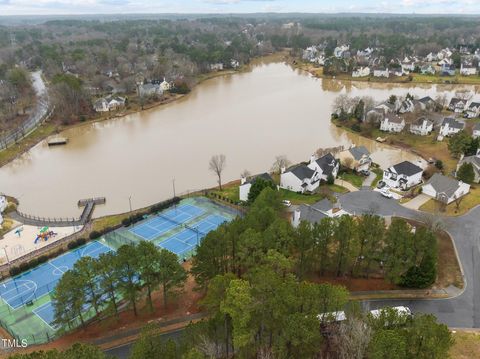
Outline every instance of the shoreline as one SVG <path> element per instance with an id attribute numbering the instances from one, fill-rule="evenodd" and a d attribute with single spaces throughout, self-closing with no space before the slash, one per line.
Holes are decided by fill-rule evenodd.
<path id="1" fill-rule="evenodd" d="M 288 54 L 286 62 L 297 69 L 307 72 L 316 78 L 353 82 L 389 84 L 410 85 L 424 84 L 427 85 L 448 85 L 452 86 L 463 85 L 469 85 L 473 86 L 480 85 L 480 76 L 472 77 L 457 75 L 451 77 L 451 81 L 442 79 L 447 79 L 450 77 L 442 77 L 435 75 L 429 75 L 413 74 L 413 79 L 409 80 L 409 76 L 383 78 L 370 76 L 354 78 L 348 74 L 341 74 L 336 76 L 323 74 L 323 67 L 316 67 L 310 63 L 305 62 Z M 421 80 L 421 76 L 431 76 L 432 80 Z M 418 80 L 414 80 L 416 76 Z"/>

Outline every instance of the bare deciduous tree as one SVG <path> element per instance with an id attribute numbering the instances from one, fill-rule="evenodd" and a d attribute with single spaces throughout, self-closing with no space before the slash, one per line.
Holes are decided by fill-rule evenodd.
<path id="1" fill-rule="evenodd" d="M 371 338 L 372 332 L 371 328 L 363 321 L 357 318 L 348 318 L 347 321 L 341 324 L 338 331 L 338 339 L 339 358 L 344 359 L 362 359 L 365 357 L 367 348 Z"/>
<path id="2" fill-rule="evenodd" d="M 216 174 L 218 178 L 218 182 L 220 190 L 222 190 L 222 186 L 221 177 L 223 171 L 226 165 L 226 159 L 225 155 L 221 154 L 219 155 L 215 155 L 211 157 L 209 164 L 209 169 Z"/>
<path id="3" fill-rule="evenodd" d="M 243 178 L 247 178 L 251 176 L 250 170 L 249 172 L 246 168 L 245 170 L 243 170 L 240 176 Z"/>
<path id="4" fill-rule="evenodd" d="M 287 168 L 290 164 L 290 162 L 285 155 L 278 155 L 280 156 L 276 156 L 275 160 L 272 166 L 271 171 L 277 173 L 281 173 L 282 168 Z"/>

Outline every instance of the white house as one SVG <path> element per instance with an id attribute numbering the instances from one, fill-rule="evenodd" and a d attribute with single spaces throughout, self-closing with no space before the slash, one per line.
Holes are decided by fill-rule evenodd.
<path id="1" fill-rule="evenodd" d="M 416 165 L 408 161 L 404 161 L 400 163 L 388 168 L 387 170 L 384 170 L 383 176 L 383 180 L 389 187 L 394 188 L 398 188 L 404 190 L 406 190 L 422 182 L 423 169 Z"/>
<path id="2" fill-rule="evenodd" d="M 465 112 L 465 117 L 470 118 L 480 117 L 480 103 L 476 102 L 475 102 L 470 103 L 470 104 Z"/>
<path id="3" fill-rule="evenodd" d="M 357 78 L 362 77 L 366 77 L 370 75 L 370 69 L 367 65 L 367 67 L 361 67 L 357 69 L 352 72 L 352 77 Z"/>
<path id="4" fill-rule="evenodd" d="M 402 62 L 402 68 L 403 72 L 409 74 L 407 73 L 411 72 L 415 70 L 415 63 L 412 61 L 408 61 L 406 62 Z"/>
<path id="5" fill-rule="evenodd" d="M 476 155 L 469 156 L 465 156 L 461 158 L 457 165 L 457 172 L 461 165 L 465 163 L 469 163 L 472 164 L 474 172 L 474 182 L 479 183 L 480 181 L 480 149 L 477 149 L 477 151 Z"/>
<path id="6" fill-rule="evenodd" d="M 430 75 L 434 75 L 436 72 L 435 68 L 431 65 L 425 65 L 420 68 L 420 72 L 425 75 L 425 74 Z"/>
<path id="7" fill-rule="evenodd" d="M 384 102 L 374 107 L 374 110 L 376 110 L 383 113 L 383 115 L 386 115 L 388 113 L 397 111 L 398 107 L 398 100 L 395 104 L 394 102 L 393 104 L 387 101 Z"/>
<path id="8" fill-rule="evenodd" d="M 479 138 L 480 136 L 480 123 L 476 123 L 473 128 L 472 131 L 472 137 L 475 138 Z"/>
<path id="9" fill-rule="evenodd" d="M 461 63 L 460 74 L 464 76 L 469 76 L 476 75 L 477 73 L 477 68 L 470 63 L 463 62 Z"/>
<path id="10" fill-rule="evenodd" d="M 116 96 L 109 96 L 109 97 L 98 99 L 94 104 L 94 108 L 96 112 L 106 112 L 115 110 L 124 107 L 126 102 L 126 99 L 122 97 Z"/>
<path id="11" fill-rule="evenodd" d="M 242 177 L 241 180 L 241 184 L 239 187 L 239 197 L 240 201 L 248 201 L 248 197 L 250 190 L 251 186 L 259 179 L 263 179 L 265 181 L 269 181 L 273 183 L 274 182 L 270 175 L 267 173 L 263 173 L 249 178 Z"/>
<path id="12" fill-rule="evenodd" d="M 456 97 L 452 98 L 448 106 L 448 109 L 457 113 L 462 113 L 466 108 L 467 101 L 459 98 L 454 98 Z"/>
<path id="13" fill-rule="evenodd" d="M 427 110 L 431 111 L 435 109 L 437 106 L 437 104 L 429 95 L 418 100 L 419 105 L 422 110 Z"/>
<path id="14" fill-rule="evenodd" d="M 392 113 L 387 113 L 383 119 L 380 123 L 380 129 L 381 131 L 392 132 L 401 132 L 405 126 L 405 122 L 404 119 Z"/>
<path id="15" fill-rule="evenodd" d="M 433 130 L 433 122 L 424 117 L 420 117 L 415 121 L 411 124 L 409 129 L 411 133 L 418 135 L 425 136 L 430 134 Z"/>
<path id="16" fill-rule="evenodd" d="M 160 84 L 160 89 L 164 92 L 169 91 L 171 88 L 171 86 L 169 82 L 167 82 L 165 78 L 164 78 L 162 82 Z"/>
<path id="17" fill-rule="evenodd" d="M 396 68 L 390 69 L 390 75 L 391 75 L 395 76 L 400 77 L 404 75 L 404 71 L 403 71 L 402 67 L 398 67 L 400 68 Z"/>
<path id="18" fill-rule="evenodd" d="M 343 151 L 338 153 L 338 157 L 341 163 L 345 166 L 349 168 L 358 172 L 365 170 L 369 170 L 372 162 L 370 155 L 370 153 L 365 146 L 355 146 Z"/>
<path id="19" fill-rule="evenodd" d="M 430 179 L 427 183 L 422 186 L 422 193 L 435 199 L 441 202 L 448 204 L 461 197 L 469 193 L 470 189 L 470 185 L 461 181 L 459 181 L 453 178 L 447 177 L 439 173 L 435 173 Z"/>
<path id="20" fill-rule="evenodd" d="M 211 65 L 210 63 L 210 67 L 209 65 L 211 71 L 219 71 L 223 70 L 224 66 L 223 63 L 212 63 Z"/>
<path id="21" fill-rule="evenodd" d="M 408 98 L 403 101 L 402 101 L 398 110 L 398 112 L 402 114 L 407 112 L 409 113 L 415 111 L 415 103 L 418 101 L 416 101 Z"/>
<path id="22" fill-rule="evenodd" d="M 310 168 L 305 164 L 298 164 L 291 167 L 286 170 L 282 169 L 282 172 L 280 178 L 280 188 L 286 189 L 292 191 L 302 193 L 307 192 L 311 192 L 318 188 L 320 181 L 320 174 L 316 171 Z"/>
<path id="23" fill-rule="evenodd" d="M 240 67 L 240 63 L 239 61 L 235 59 L 231 59 L 230 64 L 230 66 L 234 69 L 238 69 L 236 68 Z"/>
<path id="24" fill-rule="evenodd" d="M 437 61 L 437 58 L 438 60 L 437 54 L 433 54 L 431 51 L 425 58 L 425 61 L 430 62 Z"/>
<path id="25" fill-rule="evenodd" d="M 465 128 L 465 123 L 455 120 L 457 119 L 451 118 L 444 118 L 439 131 L 439 137 L 447 137 L 459 132 Z"/>
<path id="26" fill-rule="evenodd" d="M 163 95 L 163 92 L 159 84 L 146 83 L 138 86 L 137 92 L 140 97 L 148 97 L 157 95 L 159 96 Z"/>
<path id="27" fill-rule="evenodd" d="M 342 45 L 340 46 L 335 48 L 333 53 L 336 58 L 340 58 L 345 57 L 345 53 L 349 51 L 349 45 Z"/>
<path id="28" fill-rule="evenodd" d="M 317 159 L 313 155 L 311 158 L 308 167 L 318 173 L 320 179 L 326 181 L 330 175 L 336 178 L 339 170 L 339 161 L 335 159 L 331 153 L 329 153 Z"/>
<path id="29" fill-rule="evenodd" d="M 388 68 L 376 68 L 375 70 L 374 68 L 373 75 L 375 77 L 383 77 L 388 78 L 389 76 L 389 72 Z"/>

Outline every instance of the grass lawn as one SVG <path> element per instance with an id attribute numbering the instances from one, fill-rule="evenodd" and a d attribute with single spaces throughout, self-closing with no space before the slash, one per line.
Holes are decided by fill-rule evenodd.
<path id="1" fill-rule="evenodd" d="M 339 178 L 344 180 L 350 183 L 356 187 L 359 188 L 361 187 L 365 178 L 366 177 L 353 173 L 349 172 L 347 173 L 343 173 L 338 176 Z"/>
<path id="2" fill-rule="evenodd" d="M 336 184 L 331 184 L 333 185 L 327 185 L 327 186 L 332 192 L 339 193 L 346 193 L 350 191 L 344 187 L 341 186 Z"/>
<path id="3" fill-rule="evenodd" d="M 480 333 L 474 331 L 470 332 L 466 331 L 458 331 L 454 333 L 453 332 L 454 344 L 450 350 L 450 357 L 453 359 L 461 359 L 480 358 Z"/>
<path id="4" fill-rule="evenodd" d="M 446 208 L 446 210 L 443 214 L 450 216 L 454 216 L 463 215 L 471 209 L 480 204 L 480 188 L 479 184 L 474 186 L 471 186 L 470 193 L 464 197 L 459 206 L 459 210 L 458 211 L 455 202 L 450 203 Z M 439 213 L 439 206 L 438 202 L 431 198 L 429 201 L 422 205 L 419 209 L 426 212 L 433 213 Z"/>
<path id="5" fill-rule="evenodd" d="M 313 204 L 325 198 L 325 195 L 321 193 L 307 194 L 302 194 L 291 191 L 282 188 L 279 190 L 281 195 L 282 200 L 287 200 L 291 201 L 291 203 L 296 205 L 303 204 Z"/>
<path id="6" fill-rule="evenodd" d="M 235 202 L 239 202 L 239 185 L 240 184 L 237 183 L 233 184 L 228 184 L 223 186 L 221 192 L 219 189 L 215 189 L 215 190 L 211 192 L 221 196 L 222 196 L 231 200 Z"/>

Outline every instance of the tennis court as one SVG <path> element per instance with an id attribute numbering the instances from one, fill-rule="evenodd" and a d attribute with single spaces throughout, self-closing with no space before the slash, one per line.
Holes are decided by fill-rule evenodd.
<path id="1" fill-rule="evenodd" d="M 204 213 L 204 209 L 198 207 L 190 204 L 183 204 L 179 206 L 157 215 L 140 224 L 135 226 L 131 229 L 129 231 L 145 240 L 152 240 L 158 238 L 163 234 L 199 216 Z"/>
<path id="2" fill-rule="evenodd" d="M 26 304 L 32 305 L 34 301 L 53 291 L 56 285 L 62 276 L 67 270 L 72 269 L 76 261 L 82 257 L 88 256 L 96 258 L 101 254 L 111 251 L 109 247 L 97 241 L 93 241 L 84 246 L 68 252 L 29 271 L 4 282 L 0 283 L 0 296 L 5 303 L 13 310 L 17 309 Z M 50 327 L 53 320 L 54 312 L 51 301 L 49 301 L 32 311 Z"/>
<path id="3" fill-rule="evenodd" d="M 229 220 L 221 215 L 213 214 L 197 222 L 190 225 L 181 231 L 169 237 L 157 245 L 162 248 L 166 249 L 176 254 L 180 257 L 187 253 L 191 253 L 207 233 L 215 229 L 224 222 Z"/>

